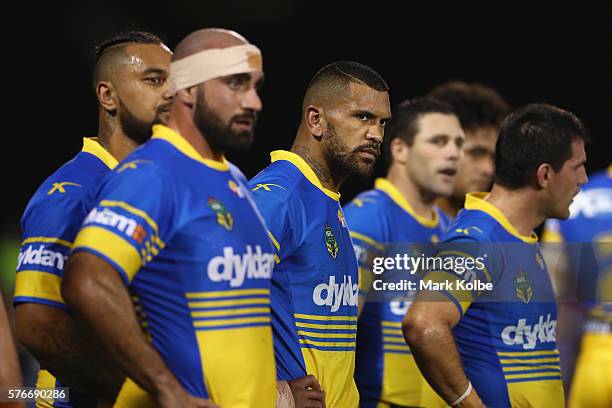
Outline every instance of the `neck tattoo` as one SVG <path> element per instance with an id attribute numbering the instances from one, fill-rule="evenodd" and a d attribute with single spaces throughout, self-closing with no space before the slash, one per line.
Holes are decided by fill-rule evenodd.
<path id="1" fill-rule="evenodd" d="M 294 147 L 293 152 L 303 158 L 309 165 L 313 171 L 320 181 L 328 183 L 332 181 L 331 173 L 328 168 L 324 166 L 312 158 L 309 147 L 303 146 L 299 146 L 295 148 Z"/>

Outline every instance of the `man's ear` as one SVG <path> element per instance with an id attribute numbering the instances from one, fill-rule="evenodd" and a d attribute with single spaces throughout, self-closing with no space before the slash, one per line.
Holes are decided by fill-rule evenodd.
<path id="1" fill-rule="evenodd" d="M 396 162 L 400 164 L 404 164 L 407 162 L 410 149 L 410 146 L 398 137 L 395 137 L 390 143 L 389 148 L 390 146 L 390 151 L 392 162 Z"/>
<path id="2" fill-rule="evenodd" d="M 192 107 L 194 106 L 197 99 L 198 85 L 186 89 L 182 89 L 177 92 L 174 97 L 178 99 L 187 106 Z"/>
<path id="3" fill-rule="evenodd" d="M 546 163 L 541 163 L 538 167 L 536 171 L 536 182 L 539 188 L 543 188 L 544 189 L 548 187 L 550 183 L 551 178 L 553 175 L 554 170 L 550 164 Z"/>
<path id="4" fill-rule="evenodd" d="M 108 112 L 115 112 L 117 108 L 117 96 L 116 91 L 112 83 L 108 81 L 101 81 L 96 84 L 96 95 L 100 105 Z"/>
<path id="5" fill-rule="evenodd" d="M 324 112 L 323 108 L 316 106 L 312 105 L 308 105 L 305 109 L 304 114 L 305 122 L 310 132 L 316 139 L 320 141 L 324 132 L 326 125 L 326 121 L 324 116 Z"/>

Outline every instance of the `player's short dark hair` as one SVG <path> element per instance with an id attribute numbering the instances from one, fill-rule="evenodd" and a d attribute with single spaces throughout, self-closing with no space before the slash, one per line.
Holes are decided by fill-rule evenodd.
<path id="1" fill-rule="evenodd" d="M 548 104 L 539 103 L 528 105 L 516 110 L 507 117 L 502 124 L 496 146 L 495 173 L 495 184 L 511 189 L 517 189 L 530 185 L 535 179 L 535 173 L 540 164 L 547 163 L 556 171 L 560 171 L 563 165 L 572 155 L 572 143 L 577 140 L 588 142 L 589 138 L 587 130 L 583 122 L 572 113 Z"/>
<path id="2" fill-rule="evenodd" d="M 144 31 L 127 31 L 115 35 L 100 42 L 94 45 L 94 53 L 95 61 L 93 73 L 93 83 L 94 89 L 98 81 L 102 66 L 105 61 L 105 56 L 112 50 L 117 50 L 129 44 L 163 44 L 163 40 L 155 34 Z"/>
<path id="3" fill-rule="evenodd" d="M 392 116 L 385 129 L 384 150 L 387 165 L 390 165 L 391 161 L 390 144 L 393 139 L 399 138 L 407 144 L 411 145 L 416 134 L 420 131 L 419 124 L 419 120 L 422 115 L 431 113 L 454 114 L 454 110 L 450 104 L 438 100 L 430 97 L 420 97 L 409 99 L 402 102 L 393 111 Z"/>
<path id="4" fill-rule="evenodd" d="M 440 85 L 432 89 L 428 95 L 451 105 L 460 121 L 462 127 L 466 132 L 471 131 L 488 126 L 499 127 L 504 119 L 510 111 L 510 106 L 498 93 L 495 89 L 478 83 L 468 83 L 460 81 L 452 81 Z"/>
<path id="5" fill-rule="evenodd" d="M 389 88 L 383 78 L 375 71 L 371 68 L 360 63 L 347 61 L 340 61 L 327 65 L 318 71 L 311 80 L 306 91 L 303 102 L 303 108 L 311 104 L 317 105 L 326 103 L 330 106 L 333 106 L 335 100 L 348 94 L 350 87 L 350 83 L 357 83 L 365 85 L 379 92 L 387 92 Z"/>
<path id="6" fill-rule="evenodd" d="M 339 61 L 327 65 L 318 71 L 309 83 L 308 88 L 320 84 L 328 85 L 333 83 L 347 86 L 351 82 L 364 84 L 373 89 L 380 92 L 385 92 L 390 89 L 384 80 L 375 70 L 363 64 L 351 61 Z"/>

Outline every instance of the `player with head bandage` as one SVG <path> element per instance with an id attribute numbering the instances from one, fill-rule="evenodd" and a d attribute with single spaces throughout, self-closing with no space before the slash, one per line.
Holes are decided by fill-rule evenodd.
<path id="1" fill-rule="evenodd" d="M 263 77 L 261 52 L 237 33 L 220 29 L 203 29 L 190 34 L 177 45 L 169 71 L 174 97 L 167 126 L 154 125 L 152 139 L 128 158 L 107 178 L 91 203 L 91 210 L 76 239 L 62 289 L 67 303 L 74 308 L 76 315 L 100 341 L 113 360 L 129 377 L 118 396 L 116 407 L 206 407 L 215 404 L 225 407 L 273 407 L 275 403 L 275 372 L 270 313 L 270 279 L 274 262 L 273 248 L 264 225 L 249 195 L 243 174 L 223 157 L 226 149 L 250 147 L 258 112 L 263 108 L 258 93 Z"/>

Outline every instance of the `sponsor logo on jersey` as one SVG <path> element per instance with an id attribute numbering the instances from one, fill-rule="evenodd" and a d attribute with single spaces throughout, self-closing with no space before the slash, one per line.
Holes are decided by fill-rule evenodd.
<path id="1" fill-rule="evenodd" d="M 262 189 L 265 191 L 271 191 L 270 187 L 276 187 L 281 189 L 286 190 L 286 188 L 280 185 L 271 183 L 263 184 L 259 183 L 261 184 L 256 184 L 256 185 L 252 190 L 252 191 L 256 191 L 260 189 Z"/>
<path id="2" fill-rule="evenodd" d="M 519 319 L 516 325 L 507 326 L 502 330 L 501 335 L 502 340 L 505 344 L 510 346 L 519 345 L 526 350 L 531 350 L 535 348 L 538 343 L 550 343 L 556 341 L 556 329 L 557 321 L 552 319 L 550 313 L 545 316 L 540 315 L 537 323 L 532 325 L 527 324 L 527 319 Z"/>
<path id="3" fill-rule="evenodd" d="M 47 193 L 47 195 L 51 195 L 55 193 L 55 192 L 62 193 L 66 193 L 66 191 L 65 186 L 69 186 L 82 187 L 81 185 L 73 182 L 55 182 L 57 183 L 53 183 L 52 187 Z"/>
<path id="4" fill-rule="evenodd" d="M 238 183 L 233 180 L 229 180 L 228 182 L 228 186 L 230 190 L 240 198 L 244 198 L 245 194 L 242 186 L 238 185 Z"/>
<path id="5" fill-rule="evenodd" d="M 529 281 L 527 273 L 521 270 L 519 270 L 514 279 L 514 283 L 515 287 L 516 295 L 518 299 L 525 303 L 529 303 L 533 295 L 533 291 Z"/>
<path id="6" fill-rule="evenodd" d="M 339 250 L 339 246 L 333 233 L 332 227 L 328 225 L 325 225 L 324 230 L 325 243 L 329 254 L 331 255 L 333 259 L 336 259 Z"/>
<path id="7" fill-rule="evenodd" d="M 29 245 L 25 250 L 21 250 L 18 256 L 17 270 L 20 270 L 22 266 L 31 265 L 37 265 L 53 267 L 59 270 L 63 270 L 64 264 L 68 257 L 59 251 L 53 251 L 45 248 L 45 244 L 40 244 L 37 249 L 34 245 Z"/>
<path id="8" fill-rule="evenodd" d="M 391 301 L 389 304 L 390 310 L 394 315 L 401 316 L 405 316 L 412 302 L 408 301 Z"/>
<path id="9" fill-rule="evenodd" d="M 227 246 L 223 248 L 223 255 L 213 257 L 208 263 L 207 268 L 207 274 L 211 281 L 216 282 L 228 281 L 231 287 L 241 287 L 246 279 L 270 279 L 275 261 L 273 253 L 264 253 L 260 245 L 256 245 L 254 251 L 252 245 L 246 245 L 246 253 L 235 253 L 233 247 Z"/>
<path id="10" fill-rule="evenodd" d="M 612 189 L 606 188 L 595 188 L 592 189 L 581 191 L 574 199 L 570 207 L 570 219 L 578 217 L 581 215 L 586 218 L 592 218 L 600 215 L 601 214 L 612 214 Z"/>
<path id="11" fill-rule="evenodd" d="M 536 262 L 537 262 L 541 269 L 545 269 L 545 262 L 543 257 L 539 251 L 535 254 Z"/>
<path id="12" fill-rule="evenodd" d="M 341 209 L 338 209 L 337 216 L 338 214 L 338 219 L 342 227 L 346 228 L 347 226 L 345 218 L 343 213 Z"/>
<path id="13" fill-rule="evenodd" d="M 84 225 L 95 224 L 109 226 L 123 233 L 136 241 L 141 245 L 147 235 L 146 231 L 136 220 L 115 212 L 107 208 L 100 209 L 95 208 L 90 211 L 83 224 Z"/>
<path id="14" fill-rule="evenodd" d="M 117 170 L 117 173 L 121 173 L 126 170 L 130 169 L 135 170 L 137 169 L 139 164 L 146 164 L 151 163 L 153 162 L 149 160 L 145 160 L 137 159 L 125 163 L 120 166 Z"/>
<path id="15" fill-rule="evenodd" d="M 336 277 L 331 275 L 328 283 L 322 283 L 316 286 L 314 289 L 312 297 L 315 304 L 319 306 L 329 306 L 332 313 L 338 311 L 341 305 L 350 306 L 357 306 L 358 298 L 358 284 L 353 282 L 351 276 L 345 275 L 344 274 L 342 283 L 336 283 Z"/>
<path id="16" fill-rule="evenodd" d="M 234 223 L 233 217 L 220 200 L 216 199 L 210 196 L 208 200 L 208 205 L 212 210 L 216 212 L 217 216 L 217 220 L 218 224 L 225 228 L 226 230 L 231 231 L 233 227 Z"/>

